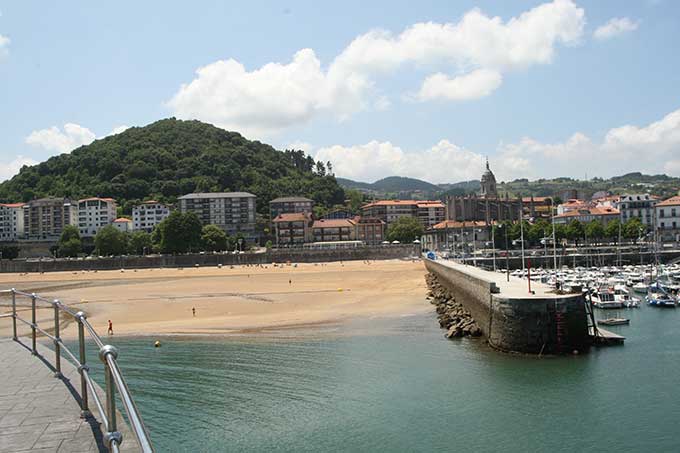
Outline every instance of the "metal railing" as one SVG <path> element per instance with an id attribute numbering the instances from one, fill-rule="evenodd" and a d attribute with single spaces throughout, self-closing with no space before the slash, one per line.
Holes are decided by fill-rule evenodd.
<path id="1" fill-rule="evenodd" d="M 154 452 L 149 436 L 117 363 L 118 350 L 113 346 L 104 344 L 82 311 L 75 311 L 56 299 L 50 300 L 34 293 L 26 293 L 13 288 L 8 290 L 0 290 L 0 294 L 11 294 L 13 338 L 17 342 L 17 320 L 31 328 L 31 350 L 33 355 L 38 355 L 36 347 L 38 331 L 53 341 L 55 354 L 55 377 L 62 377 L 61 368 L 61 357 L 64 352 L 77 366 L 81 379 L 81 417 L 90 416 L 89 403 L 90 396 L 95 403 L 105 429 L 104 438 L 111 452 L 118 453 L 123 440 L 121 432 L 117 428 L 116 402 L 115 397 L 117 391 L 123 404 L 133 432 L 143 452 Z M 106 406 L 103 405 L 96 390 L 96 385 L 92 379 L 86 359 L 85 340 L 85 329 L 99 349 L 99 357 L 104 365 Z M 60 336 L 60 315 L 61 311 L 77 321 L 78 333 L 78 357 L 65 345 Z M 54 336 L 39 326 L 36 320 L 37 302 L 50 304 L 54 311 Z M 17 297 L 31 298 L 31 322 L 27 321 L 17 315 Z"/>

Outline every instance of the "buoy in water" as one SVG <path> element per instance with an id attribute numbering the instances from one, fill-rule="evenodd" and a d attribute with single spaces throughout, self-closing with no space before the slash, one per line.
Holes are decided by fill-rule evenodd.
<path id="1" fill-rule="evenodd" d="M 157 340 L 156 342 L 155 340 L 154 347 L 156 347 L 157 348 L 161 346 L 161 342 Z"/>

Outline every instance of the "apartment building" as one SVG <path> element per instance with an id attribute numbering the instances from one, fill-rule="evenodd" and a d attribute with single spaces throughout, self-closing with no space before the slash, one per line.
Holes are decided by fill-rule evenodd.
<path id="1" fill-rule="evenodd" d="M 204 225 L 213 224 L 217 225 L 230 235 L 241 233 L 249 240 L 255 239 L 256 196 L 246 192 L 225 192 L 221 193 L 195 193 L 184 195 L 178 198 L 181 213 L 191 212 L 195 213 Z"/>
<path id="2" fill-rule="evenodd" d="M 78 226 L 81 237 L 94 237 L 100 229 L 112 223 L 117 217 L 117 204 L 113 198 L 103 198 L 93 197 L 79 200 L 78 205 Z"/>
<path id="3" fill-rule="evenodd" d="M 649 194 L 626 194 L 620 196 L 617 207 L 621 213 L 621 221 L 624 223 L 632 218 L 639 218 L 642 224 L 650 228 L 654 227 L 654 207 L 657 200 Z"/>
<path id="4" fill-rule="evenodd" d="M 13 204 L 0 204 L 0 242 L 12 242 L 24 237 L 24 222 L 23 209 L 24 203 L 15 203 Z"/>
<path id="5" fill-rule="evenodd" d="M 112 223 L 113 226 L 120 231 L 125 233 L 134 231 L 133 230 L 133 221 L 129 219 L 125 218 L 116 218 Z"/>
<path id="6" fill-rule="evenodd" d="M 279 214 L 298 213 L 312 213 L 314 204 L 313 200 L 303 197 L 280 197 L 270 201 L 269 205 L 270 209 L 270 219 L 275 219 Z"/>
<path id="7" fill-rule="evenodd" d="M 381 200 L 362 206 L 362 215 L 366 217 L 381 219 L 388 227 L 398 219 L 405 216 L 417 218 L 425 229 L 446 220 L 446 209 L 444 203 L 437 201 L 395 200 Z"/>
<path id="8" fill-rule="evenodd" d="M 675 196 L 666 200 L 656 203 L 655 207 L 656 227 L 657 234 L 658 239 L 664 242 L 680 242 L 680 196 Z"/>
<path id="9" fill-rule="evenodd" d="M 331 219 L 325 220 L 324 219 L 314 221 L 312 228 L 312 234 L 314 242 L 345 241 L 355 240 L 355 232 L 356 234 L 355 223 L 350 219 Z"/>
<path id="10" fill-rule="evenodd" d="M 152 199 L 151 201 L 146 201 L 134 207 L 132 211 L 132 229 L 136 231 L 141 230 L 141 231 L 152 232 L 155 227 L 166 218 L 170 215 L 170 211 L 169 207 Z"/>
<path id="11" fill-rule="evenodd" d="M 588 208 L 576 209 L 554 216 L 554 224 L 567 224 L 574 220 L 577 220 L 582 223 L 588 223 L 594 220 L 599 220 L 604 225 L 613 220 L 618 220 L 620 216 L 620 212 L 616 208 L 604 207 L 590 207 Z"/>
<path id="12" fill-rule="evenodd" d="M 353 219 L 356 229 L 356 240 L 362 241 L 368 245 L 374 245 L 379 244 L 385 240 L 385 224 L 382 220 L 375 218 L 357 216 Z"/>
<path id="13" fill-rule="evenodd" d="M 33 240 L 57 240 L 61 235 L 65 225 L 78 225 L 77 205 L 71 203 L 69 199 L 63 198 L 44 198 L 30 201 L 23 206 L 24 226 L 24 239 Z"/>
<path id="14" fill-rule="evenodd" d="M 313 221 L 310 213 L 302 212 L 297 213 L 283 213 L 274 218 L 273 223 L 275 228 L 276 242 L 276 247 L 283 247 L 303 244 L 312 240 L 312 229 Z"/>

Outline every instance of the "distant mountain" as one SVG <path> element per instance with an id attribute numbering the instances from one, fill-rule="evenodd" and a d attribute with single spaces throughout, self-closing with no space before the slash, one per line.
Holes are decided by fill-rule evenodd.
<path id="1" fill-rule="evenodd" d="M 425 181 L 413 178 L 396 176 L 391 176 L 379 180 L 373 183 L 359 182 L 343 178 L 335 178 L 342 187 L 354 189 L 360 189 L 377 192 L 386 193 L 393 193 L 418 191 L 435 193 L 442 191 L 441 187 Z"/>

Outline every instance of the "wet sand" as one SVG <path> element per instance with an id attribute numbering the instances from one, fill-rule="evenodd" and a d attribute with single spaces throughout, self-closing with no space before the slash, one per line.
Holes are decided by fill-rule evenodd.
<path id="1" fill-rule="evenodd" d="M 0 274 L 0 289 L 14 288 L 52 298 L 58 298 L 73 308 L 84 311 L 100 335 L 106 335 L 108 319 L 113 322 L 114 333 L 118 335 L 255 333 L 267 330 L 282 330 L 379 317 L 400 316 L 421 313 L 432 309 L 425 301 L 426 287 L 424 277 L 425 269 L 420 261 L 389 260 L 366 263 L 361 261 L 255 267 L 251 266 L 169 269 L 155 269 L 89 272 L 65 272 L 42 274 Z M 40 325 L 50 326 L 51 307 L 40 309 L 37 317 Z M 0 317 L 0 336 L 11 335 L 11 319 Z M 3 297 L 0 301 L 0 313 L 9 313 L 9 299 Z M 23 319 L 31 320 L 27 301 L 23 300 L 21 311 Z M 63 336 L 72 336 L 75 330 L 72 325 L 63 329 Z"/>

